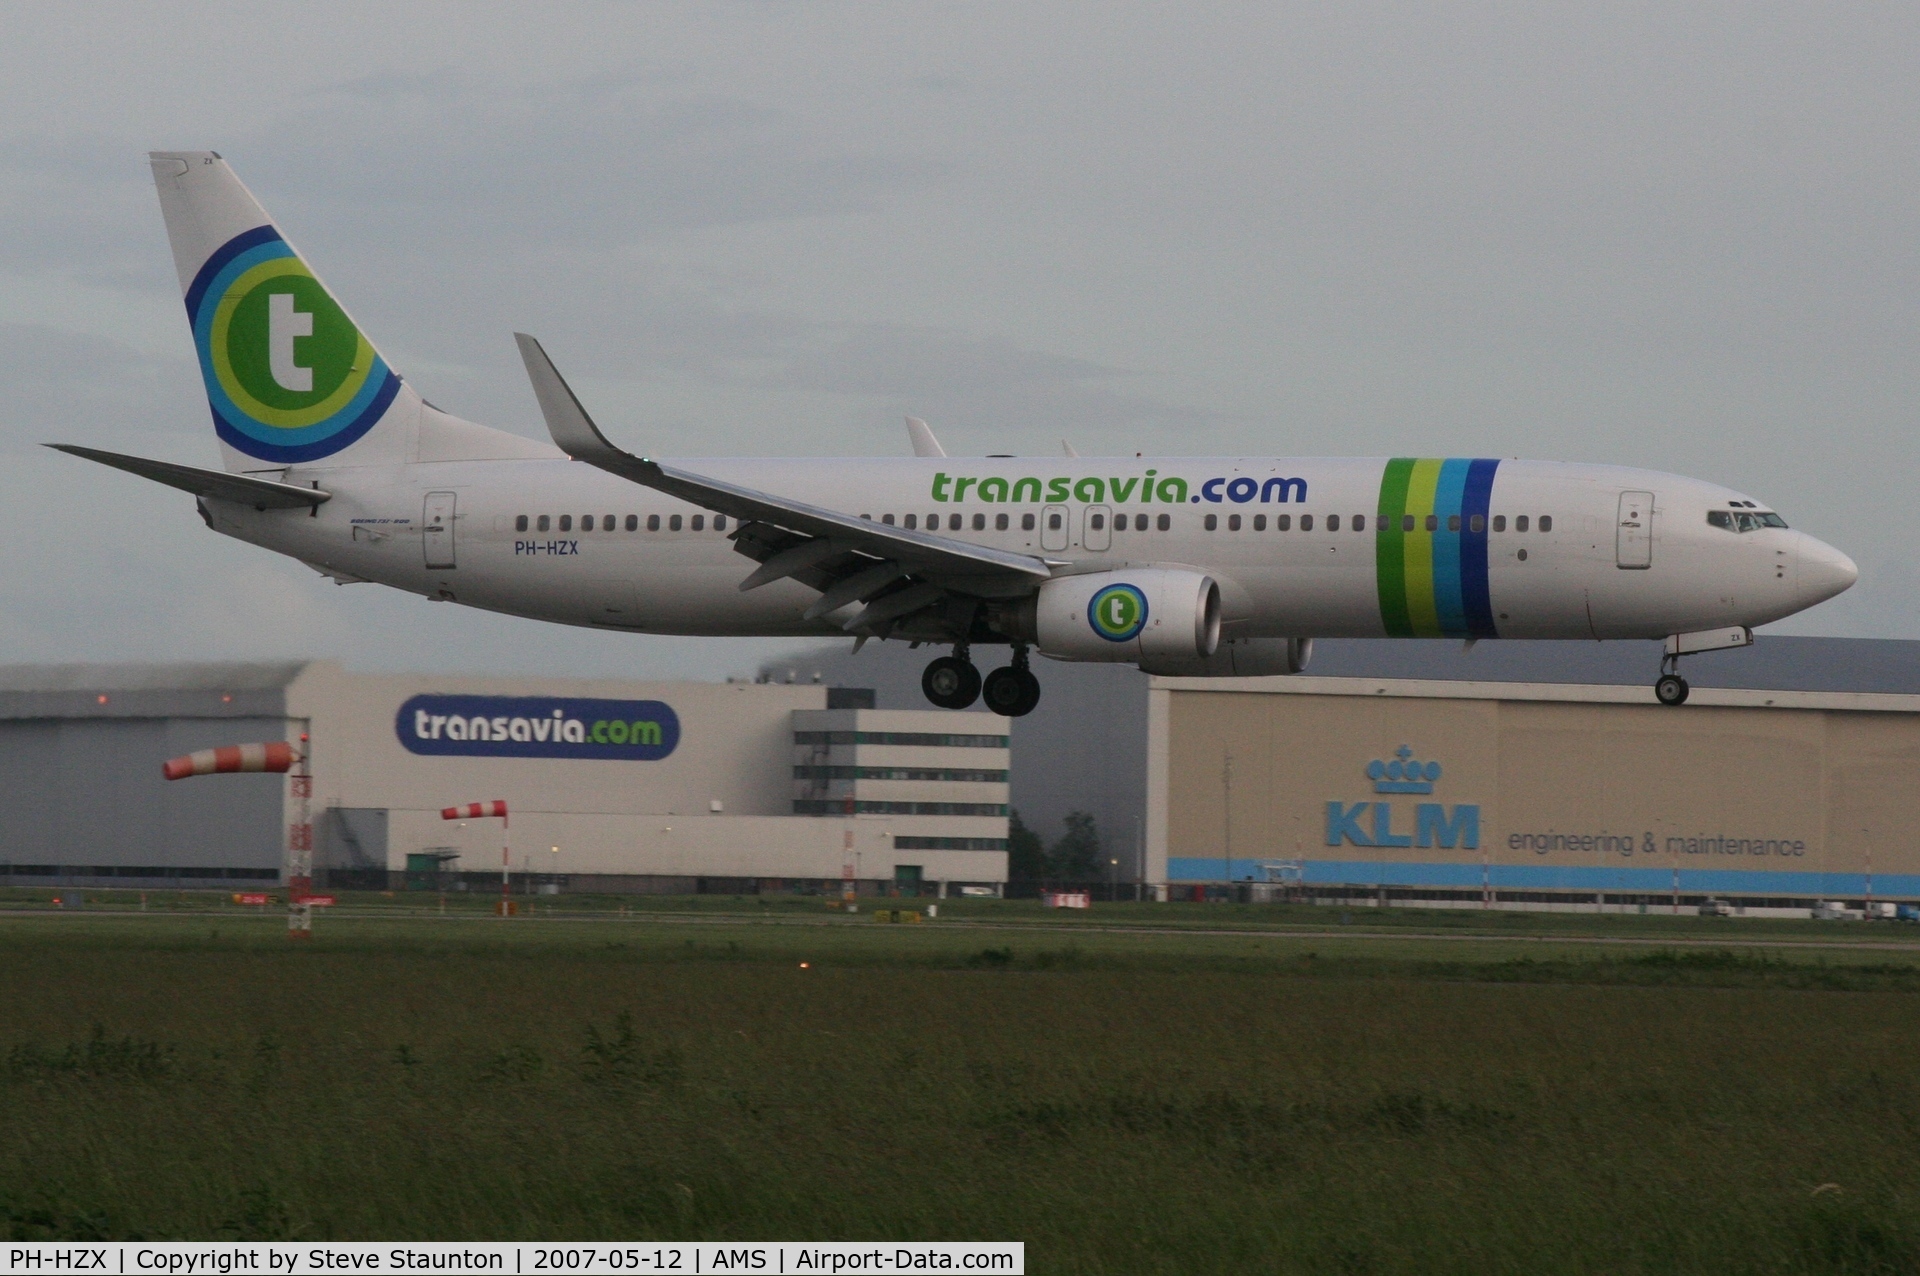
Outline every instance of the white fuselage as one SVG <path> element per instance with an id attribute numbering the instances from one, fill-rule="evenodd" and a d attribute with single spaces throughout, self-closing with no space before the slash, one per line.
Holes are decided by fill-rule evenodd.
<path id="1" fill-rule="evenodd" d="M 712 478 L 903 527 L 937 518 L 942 536 L 1046 558 L 1058 575 L 1151 565 L 1196 568 L 1218 581 L 1226 637 L 1369 637 L 1467 632 L 1447 619 L 1447 572 L 1426 562 L 1431 539 L 1473 534 L 1386 502 L 1387 459 L 902 458 L 896 459 L 713 459 L 678 463 Z M 438 599 L 556 622 L 667 634 L 762 636 L 840 634 L 842 614 L 802 619 L 819 592 L 789 578 L 743 593 L 737 586 L 752 568 L 709 511 L 566 458 L 422 463 L 385 468 L 295 467 L 270 473 L 292 484 L 321 486 L 333 497 L 315 510 L 258 510 L 220 500 L 203 502 L 215 530 L 298 558 L 337 577 L 372 581 Z M 1676 475 L 1612 466 L 1503 460 L 1484 495 L 1484 597 L 1494 631 L 1467 636 L 1580 639 L 1642 638 L 1775 621 L 1841 592 L 1856 576 L 1846 556 L 1799 531 L 1761 525 L 1742 531 L 1709 523 L 1708 511 L 1764 509 L 1737 491 Z M 1391 560 L 1384 550 L 1392 525 L 1411 527 Z M 450 520 L 451 532 L 424 532 L 431 510 Z M 1415 597 L 1410 619 L 1382 598 Z M 1636 492 L 1652 495 L 1645 514 L 1628 509 Z M 1418 600 L 1438 592 L 1441 602 L 1422 619 Z"/>

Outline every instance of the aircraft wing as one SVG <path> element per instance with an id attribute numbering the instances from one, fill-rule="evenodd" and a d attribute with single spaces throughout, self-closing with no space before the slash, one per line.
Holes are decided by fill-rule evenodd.
<path id="1" fill-rule="evenodd" d="M 810 541 L 826 541 L 840 551 L 900 565 L 900 575 L 925 574 L 937 580 L 959 578 L 993 593 L 1023 593 L 1052 575 L 1050 564 L 1039 558 L 876 522 L 668 466 L 617 448 L 599 431 L 537 341 L 527 334 L 515 334 L 538 400 L 555 443 L 571 457 L 678 498 L 740 520 L 744 526 L 735 544 L 767 565 L 781 552 L 796 550 Z M 780 545 L 748 534 L 756 523 L 800 534 Z M 828 546 L 821 545 L 813 559 L 789 573 L 812 585 L 800 568 L 819 563 Z M 742 588 L 755 587 L 779 576 L 756 572 Z"/>
<path id="2" fill-rule="evenodd" d="M 219 499 L 253 506 L 258 509 L 315 507 L 329 500 L 332 493 L 315 488 L 303 487 L 246 475 L 215 471 L 66 444 L 47 444 L 50 448 L 112 467 L 203 497 Z"/>

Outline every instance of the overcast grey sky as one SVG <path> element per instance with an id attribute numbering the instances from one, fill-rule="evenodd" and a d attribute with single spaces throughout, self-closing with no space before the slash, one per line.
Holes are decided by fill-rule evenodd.
<path id="1" fill-rule="evenodd" d="M 217 465 L 144 151 L 210 148 L 225 154 L 403 372 L 442 407 L 493 425 L 540 433 L 509 333 L 536 332 L 620 441 L 662 455 L 904 453 L 903 412 L 927 417 L 953 452 L 1052 452 L 1065 434 L 1084 452 L 1514 455 L 1645 465 L 1723 481 L 1755 493 L 1861 562 L 1860 585 L 1778 631 L 1919 638 L 1920 578 L 1910 546 L 1920 228 L 1920 11 L 1898 6 L 1121 5 L 1109 3 L 952 5 L 7 5 L 0 64 L 0 661 L 338 656 L 362 667 L 719 677 L 792 644 L 621 637 L 495 617 L 364 586 L 339 588 L 293 563 L 205 532 L 185 496 L 37 448 L 52 439 Z"/>

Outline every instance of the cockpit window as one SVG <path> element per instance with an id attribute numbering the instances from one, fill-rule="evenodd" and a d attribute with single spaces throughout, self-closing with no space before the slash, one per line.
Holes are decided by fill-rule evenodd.
<path id="1" fill-rule="evenodd" d="M 1766 528 L 1786 529 L 1788 525 L 1780 515 L 1770 512 L 1760 512 L 1713 510 L 1706 513 L 1709 525 L 1738 533 L 1743 533 Z"/>

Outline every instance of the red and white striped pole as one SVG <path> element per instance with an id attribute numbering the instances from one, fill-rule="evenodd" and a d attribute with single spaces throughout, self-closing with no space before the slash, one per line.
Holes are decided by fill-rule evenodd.
<path id="1" fill-rule="evenodd" d="M 508 820 L 508 808 L 506 800 L 493 800 L 485 802 L 471 803 L 442 809 L 442 820 L 501 818 L 503 827 L 502 881 L 499 913 L 504 918 L 510 915 L 510 828 Z"/>
<path id="2" fill-rule="evenodd" d="M 288 892 L 289 938 L 311 938 L 312 830 L 310 815 L 312 780 L 304 751 L 285 741 L 269 741 L 205 749 L 167 760 L 163 765 L 164 778 L 171 781 L 205 775 L 296 772 L 290 778 L 292 793 L 297 801 L 298 819 L 288 829 L 283 874 Z M 300 737 L 303 747 L 308 741 L 305 730 Z"/>

